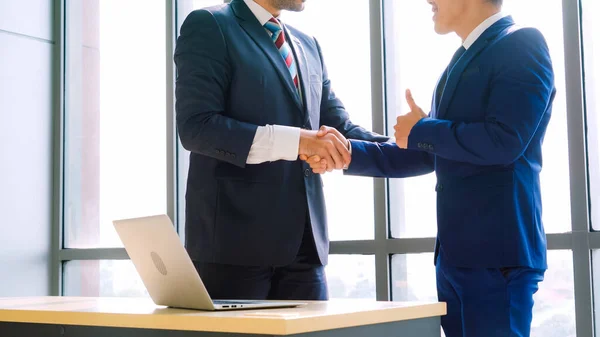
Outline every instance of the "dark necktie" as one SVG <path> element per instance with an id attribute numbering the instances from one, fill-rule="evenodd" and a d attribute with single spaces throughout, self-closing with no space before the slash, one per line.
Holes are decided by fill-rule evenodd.
<path id="1" fill-rule="evenodd" d="M 445 70 L 440 80 L 436 89 L 436 99 L 435 104 L 436 108 L 439 107 L 440 101 L 445 87 L 447 83 L 449 73 L 451 72 L 453 68 L 460 58 L 466 51 L 466 50 L 462 45 L 455 53 L 451 61 L 448 66 Z"/>

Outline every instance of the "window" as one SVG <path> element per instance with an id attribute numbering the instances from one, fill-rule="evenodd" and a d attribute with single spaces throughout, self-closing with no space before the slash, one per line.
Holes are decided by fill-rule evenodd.
<path id="1" fill-rule="evenodd" d="M 331 299 L 338 298 L 357 298 L 376 299 L 375 280 L 375 261 L 374 256 L 364 255 L 330 255 L 329 259 L 329 263 L 326 268 L 326 273 L 329 291 L 329 296 Z"/>
<path id="2" fill-rule="evenodd" d="M 66 5 L 66 62 L 65 128 L 64 246 L 70 248 L 118 247 L 121 243 L 112 226 L 112 220 L 166 213 L 166 92 L 165 3 L 140 0 L 114 1 L 79 1 L 67 0 Z"/>
<path id="3" fill-rule="evenodd" d="M 213 6 L 222 5 L 225 1 L 215 0 L 178 0 L 177 3 L 177 16 L 178 26 L 177 33 L 179 33 L 179 29 L 183 23 L 188 14 L 195 10 L 209 7 Z"/>
<path id="4" fill-rule="evenodd" d="M 392 293 L 392 300 L 397 301 L 437 301 L 436 276 L 433 253 L 426 253 L 422 254 L 397 254 L 391 256 L 391 273 L 392 279 L 391 283 Z"/>
<path id="5" fill-rule="evenodd" d="M 149 296 L 147 291 L 132 262 L 128 260 L 85 260 L 81 261 L 69 261 L 64 264 L 64 296 L 103 297 L 145 297 Z"/>
<path id="6" fill-rule="evenodd" d="M 570 251 L 564 250 L 548 251 L 548 269 L 545 274 L 544 281 L 539 284 L 539 291 L 534 297 L 535 302 L 534 306 L 531 337 L 576 337 L 575 314 L 574 283 L 573 272 L 573 255 Z"/>
<path id="7" fill-rule="evenodd" d="M 441 36 L 434 33 L 430 7 L 418 2 L 386 1 L 386 50 L 388 121 L 388 131 L 392 135 L 396 116 L 407 112 L 407 107 L 403 93 L 407 88 L 411 89 L 416 100 L 424 109 L 430 105 L 431 97 L 438 79 L 461 42 L 457 35 Z M 553 116 L 547 131 L 543 148 L 544 164 L 541 176 L 543 209 L 543 219 L 547 233 L 558 233 L 570 231 L 570 193 L 567 137 L 564 51 L 561 1 L 536 0 L 528 1 L 506 0 L 504 8 L 506 13 L 512 15 L 517 23 L 525 26 L 529 25 L 540 29 L 548 41 L 555 70 L 557 93 L 553 107 Z M 390 209 L 392 236 L 400 238 L 407 237 L 431 237 L 436 235 L 435 200 L 435 177 L 433 173 L 422 177 L 403 179 L 390 180 L 390 205 L 396 205 Z M 419 52 L 406 52 L 406 46 L 418 46 Z M 544 15 L 538 15 L 538 10 L 544 7 Z"/>
<path id="8" fill-rule="evenodd" d="M 281 18 L 284 23 L 291 25 L 312 36 L 316 37 L 321 47 L 333 89 L 344 104 L 353 122 L 370 130 L 372 126 L 370 37 L 369 0 L 354 0 L 350 7 L 347 0 L 320 0 L 306 2 L 305 9 L 302 13 L 284 12 Z M 369 178 L 355 177 L 344 177 L 341 172 L 333 172 L 323 176 L 330 236 L 330 240 L 366 240 L 374 238 L 374 203 L 373 180 Z M 343 8 L 343 15 L 331 15 L 339 10 Z"/>
<path id="9" fill-rule="evenodd" d="M 386 52 L 385 58 L 388 125 L 388 134 L 394 135 L 393 127 L 396 123 L 396 116 L 408 112 L 404 93 L 407 88 L 411 89 L 416 102 L 426 109 L 430 103 L 432 94 L 438 79 L 455 51 L 460 45 L 460 41 L 455 35 L 439 36 L 434 32 L 431 17 L 431 7 L 424 2 L 406 1 L 385 1 L 384 6 L 385 40 Z M 436 236 L 436 211 L 435 176 L 433 173 L 424 176 L 401 179 L 389 179 L 390 229 L 392 238 L 432 237 Z M 406 52 L 406 46 L 419 46 L 419 52 Z"/>
<path id="10" fill-rule="evenodd" d="M 597 299 L 600 295 L 600 250 L 597 249 L 592 251 L 593 288 L 593 292 L 595 299 L 594 303 L 595 321 L 595 330 L 596 336 L 600 335 L 599 326 L 600 328 L 600 303 Z"/>
<path id="11" fill-rule="evenodd" d="M 63 154 L 54 154 L 57 161 L 64 155 L 63 170 L 54 177 L 63 181 L 64 202 L 56 212 L 63 214 L 62 242 L 56 247 L 60 263 L 53 276 L 57 294 L 77 296 L 149 296 L 111 225 L 114 219 L 165 213 L 168 205 L 177 204 L 177 227 L 183 237 L 188 154 L 179 144 L 174 158 L 169 157 L 167 133 L 171 80 L 168 76 L 172 62 L 165 47 L 171 44 L 186 16 L 195 9 L 222 4 L 228 0 L 179 0 L 152 2 L 141 0 L 106 1 L 96 0 L 63 0 L 65 11 L 63 42 L 65 46 L 63 133 Z M 598 233 L 584 231 L 587 226 L 599 231 L 600 178 L 600 124 L 597 80 L 600 76 L 597 61 L 600 27 L 593 19 L 600 6 L 594 0 L 505 0 L 505 10 L 520 24 L 538 27 L 547 38 L 554 64 L 557 91 L 552 118 L 545 137 L 542 179 L 543 218 L 549 238 L 549 268 L 536 296 L 531 336 L 558 337 L 590 336 L 593 332 L 591 298 L 599 290 L 597 281 L 592 284 L 588 274 L 598 275 Z M 461 41 L 454 35 L 441 36 L 434 34 L 430 8 L 426 2 L 387 0 L 331 0 L 307 1 L 304 13 L 283 12 L 282 21 L 318 38 L 333 86 L 355 123 L 371 130 L 374 121 L 385 119 L 390 135 L 397 115 L 407 112 L 403 90 L 410 88 L 421 107 L 428 107 L 437 80 Z M 433 238 L 436 234 L 434 174 L 408 179 L 390 179 L 385 190 L 377 179 L 348 177 L 331 172 L 323 177 L 330 228 L 331 254 L 327 271 L 330 298 L 361 298 L 403 301 L 436 301 Z M 176 160 L 177 195 L 171 195 L 167 167 L 172 160 Z M 576 170 L 569 172 L 569 163 L 584 161 L 573 153 L 585 153 L 590 176 Z M 592 224 L 586 222 L 588 213 L 571 220 L 571 204 L 574 211 L 590 206 Z M 382 207 L 372 200 L 385 200 L 389 213 L 375 214 Z M 589 192 L 570 187 L 582 186 L 589 178 Z M 175 12 L 175 28 L 166 26 Z M 583 53 L 583 69 L 574 64 Z M 578 90 L 578 80 L 584 85 L 584 97 Z M 580 142 L 579 131 L 587 137 L 587 144 Z M 407 52 L 407 46 L 417 47 L 418 52 Z M 374 110 L 371 106 L 385 106 L 385 111 Z M 386 95 L 371 95 L 383 88 Z M 584 101 L 585 112 L 577 105 Z M 173 4 L 174 12 L 164 4 Z M 574 296 L 576 283 L 578 298 Z"/>

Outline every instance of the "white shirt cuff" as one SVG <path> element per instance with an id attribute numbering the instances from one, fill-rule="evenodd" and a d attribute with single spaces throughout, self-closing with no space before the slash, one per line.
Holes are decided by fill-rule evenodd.
<path id="1" fill-rule="evenodd" d="M 276 125 L 267 125 L 265 126 L 259 126 L 256 132 L 246 163 L 249 164 L 258 164 L 270 161 L 284 160 L 293 161 L 297 160 L 298 156 L 298 151 L 300 136 L 300 129 L 295 127 L 282 126 Z"/>
<path id="2" fill-rule="evenodd" d="M 300 128 L 287 126 L 273 125 L 273 143 L 271 157 L 271 161 L 282 160 L 294 161 L 298 159 L 298 152 L 301 132 Z"/>

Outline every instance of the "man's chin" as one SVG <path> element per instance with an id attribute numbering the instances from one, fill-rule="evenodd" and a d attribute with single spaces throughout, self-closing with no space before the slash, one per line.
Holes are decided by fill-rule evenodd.
<path id="1" fill-rule="evenodd" d="M 434 25 L 434 30 L 437 34 L 441 35 L 445 35 L 451 32 L 452 31 L 443 25 L 436 23 Z"/>
<path id="2" fill-rule="evenodd" d="M 289 11 L 295 12 L 299 12 L 303 11 L 305 7 L 304 4 L 305 3 L 303 3 L 298 5 L 287 9 Z"/>

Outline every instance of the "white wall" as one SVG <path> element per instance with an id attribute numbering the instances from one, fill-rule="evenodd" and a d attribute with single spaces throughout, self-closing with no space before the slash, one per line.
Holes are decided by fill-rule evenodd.
<path id="1" fill-rule="evenodd" d="M 51 251 L 52 155 L 52 117 L 54 100 L 52 96 L 54 37 L 52 26 L 54 15 L 53 0 L 0 0 L 0 296 L 48 295 L 50 291 Z"/>

